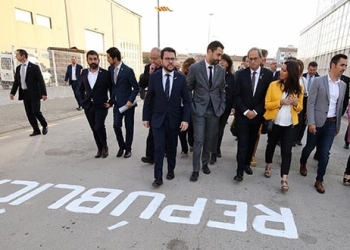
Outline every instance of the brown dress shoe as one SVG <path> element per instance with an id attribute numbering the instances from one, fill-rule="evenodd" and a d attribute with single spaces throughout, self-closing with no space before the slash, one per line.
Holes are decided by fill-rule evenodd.
<path id="1" fill-rule="evenodd" d="M 95 158 L 100 158 L 102 155 L 102 151 L 100 150 L 98 150 L 97 154 L 96 152 Z"/>
<path id="2" fill-rule="evenodd" d="M 108 152 L 108 147 L 106 148 L 102 148 L 101 156 L 102 158 L 106 158 L 107 157 L 109 153 Z"/>
<path id="3" fill-rule="evenodd" d="M 307 171 L 306 164 L 300 164 L 300 174 L 303 176 L 307 176 Z"/>
<path id="4" fill-rule="evenodd" d="M 315 184 L 316 191 L 322 194 L 325 193 L 325 190 L 321 181 L 316 181 Z"/>

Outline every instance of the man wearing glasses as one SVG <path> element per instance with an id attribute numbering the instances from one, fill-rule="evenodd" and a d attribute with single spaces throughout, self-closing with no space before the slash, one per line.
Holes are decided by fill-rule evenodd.
<path id="1" fill-rule="evenodd" d="M 263 115 L 265 111 L 264 107 L 265 101 L 265 96 L 269 85 L 272 80 L 273 76 L 271 71 L 262 67 L 261 65 L 263 56 L 261 50 L 254 47 L 248 51 L 249 65 L 250 67 L 238 72 L 234 93 L 234 99 L 236 107 L 236 121 L 238 132 L 237 159 L 237 173 L 233 180 L 242 181 L 244 173 L 245 172 L 249 175 L 253 174 L 250 165 L 259 130 L 263 120 Z"/>
<path id="2" fill-rule="evenodd" d="M 142 90 L 144 91 L 148 86 L 149 79 L 151 74 L 158 71 L 162 69 L 162 61 L 160 58 L 160 52 L 161 52 L 159 48 L 156 47 L 151 50 L 150 55 L 150 59 L 151 63 L 146 65 L 142 76 L 139 81 L 139 85 Z M 145 163 L 154 164 L 154 147 L 153 134 L 151 129 L 149 129 L 149 133 L 147 138 L 146 141 L 146 156 L 141 158 L 141 161 Z"/>

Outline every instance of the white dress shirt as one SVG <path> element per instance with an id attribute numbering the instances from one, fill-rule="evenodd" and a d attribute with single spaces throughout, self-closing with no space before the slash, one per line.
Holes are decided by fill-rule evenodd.
<path id="1" fill-rule="evenodd" d="M 76 75 L 76 65 L 72 65 L 72 79 L 70 80 L 75 81 L 77 80 Z"/>
<path id="2" fill-rule="evenodd" d="M 97 79 L 99 71 L 99 67 L 97 70 L 98 71 L 92 72 L 90 70 L 90 68 L 88 74 L 88 79 L 91 89 L 93 89 Z"/>
<path id="3" fill-rule="evenodd" d="M 331 118 L 332 117 L 336 117 L 337 113 L 337 103 L 339 95 L 339 87 L 340 81 L 339 77 L 334 83 L 331 79 L 329 75 L 328 76 L 329 93 L 330 99 L 329 109 L 328 112 L 327 117 Z"/>
<path id="4" fill-rule="evenodd" d="M 214 65 L 212 65 L 208 64 L 206 60 L 205 61 L 206 68 L 208 79 L 209 81 L 210 71 L 209 66 L 212 66 L 212 82 L 214 78 Z"/>
<path id="5" fill-rule="evenodd" d="M 167 77 L 166 74 L 168 74 L 171 76 L 169 77 L 170 83 L 169 93 L 169 97 L 170 99 L 173 84 L 174 76 L 174 71 L 170 72 L 165 71 L 164 67 L 163 69 L 162 67 L 162 71 L 163 81 L 162 81 L 164 92 L 165 90 L 166 85 L 166 81 Z"/>
<path id="6" fill-rule="evenodd" d="M 20 74 L 21 84 L 22 89 L 27 89 L 27 86 L 25 81 L 27 68 L 28 66 L 29 61 L 27 59 L 21 66 L 20 70 Z"/>

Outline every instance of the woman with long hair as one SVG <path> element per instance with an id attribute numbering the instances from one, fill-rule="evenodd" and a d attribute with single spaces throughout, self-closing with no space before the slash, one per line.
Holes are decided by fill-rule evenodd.
<path id="1" fill-rule="evenodd" d="M 226 72 L 225 78 L 226 84 L 225 90 L 226 94 L 226 107 L 224 113 L 220 116 L 219 123 L 218 139 L 216 147 L 216 153 L 212 153 L 210 164 L 214 164 L 216 160 L 216 157 L 220 158 L 221 156 L 221 144 L 224 132 L 224 129 L 228 119 L 229 115 L 234 112 L 233 107 L 233 92 L 235 81 L 235 77 L 232 73 L 232 68 L 233 62 L 229 55 L 225 54 L 224 53 L 221 57 L 219 64 L 223 67 L 225 68 Z"/>
<path id="2" fill-rule="evenodd" d="M 280 72 L 280 79 L 271 83 L 270 84 L 265 99 L 265 110 L 264 118 L 267 120 L 273 120 L 274 124 L 271 132 L 268 133 L 268 141 L 265 153 L 265 160 L 266 164 L 264 176 L 268 178 L 271 176 L 271 166 L 274 153 L 278 139 L 281 138 L 281 164 L 280 175 L 282 179 L 281 182 L 281 187 L 282 191 L 288 191 L 289 188 L 287 180 L 290 168 L 292 155 L 292 148 L 295 138 L 295 127 L 298 123 L 298 113 L 303 109 L 303 88 L 299 81 L 300 75 L 300 67 L 297 61 L 293 60 L 284 62 Z"/>
<path id="3" fill-rule="evenodd" d="M 193 141 L 194 143 L 193 134 L 193 127 L 191 119 L 189 125 L 188 129 L 179 133 L 179 137 L 181 145 L 182 151 L 181 149 L 180 157 L 187 157 L 188 155 L 188 145 L 190 146 L 190 150 L 192 153 Z M 191 65 L 197 61 L 192 57 L 191 57 L 189 58 L 188 58 L 182 63 L 181 68 L 181 72 L 185 75 L 187 75 L 189 70 L 190 65 Z M 187 138 L 188 136 L 188 140 Z"/>

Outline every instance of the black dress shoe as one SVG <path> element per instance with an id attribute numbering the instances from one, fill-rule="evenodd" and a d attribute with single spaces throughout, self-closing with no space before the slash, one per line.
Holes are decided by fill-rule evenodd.
<path id="1" fill-rule="evenodd" d="M 128 158 L 131 157 L 132 154 L 131 151 L 126 151 L 124 155 L 124 158 Z"/>
<path id="2" fill-rule="evenodd" d="M 116 156 L 117 158 L 118 156 L 118 158 L 122 156 L 124 152 L 124 150 L 120 148 L 118 151 L 118 152 Z"/>
<path id="3" fill-rule="evenodd" d="M 197 172 L 192 172 L 190 179 L 190 181 L 195 182 L 198 180 L 199 173 Z"/>
<path id="4" fill-rule="evenodd" d="M 301 141 L 296 141 L 296 144 L 300 146 L 302 146 L 303 145 Z"/>
<path id="5" fill-rule="evenodd" d="M 218 151 L 217 149 L 217 158 L 221 158 L 222 156 L 220 148 Z"/>
<path id="6" fill-rule="evenodd" d="M 108 147 L 106 148 L 102 148 L 101 152 L 101 156 L 102 158 L 106 158 L 109 154 L 108 151 Z"/>
<path id="7" fill-rule="evenodd" d="M 34 136 L 39 135 L 42 133 L 39 131 L 34 131 L 28 136 Z"/>
<path id="8" fill-rule="evenodd" d="M 243 175 L 239 174 L 237 174 L 234 178 L 235 181 L 243 181 Z"/>
<path id="9" fill-rule="evenodd" d="M 48 127 L 43 127 L 42 132 L 43 135 L 46 135 L 48 132 Z"/>
<path id="10" fill-rule="evenodd" d="M 251 168 L 249 167 L 251 166 L 246 166 L 245 171 L 246 174 L 251 175 L 253 174 L 253 172 Z"/>
<path id="11" fill-rule="evenodd" d="M 102 150 L 98 150 L 98 151 L 95 156 L 95 158 L 100 158 L 102 155 Z"/>
<path id="12" fill-rule="evenodd" d="M 212 153 L 211 156 L 210 163 L 211 165 L 215 164 L 215 163 L 217 160 L 217 154 L 216 153 Z"/>
<path id="13" fill-rule="evenodd" d="M 349 144 L 347 144 L 345 143 L 343 148 L 345 149 L 349 149 Z"/>
<path id="14" fill-rule="evenodd" d="M 211 172 L 211 171 L 207 165 L 203 165 L 202 168 L 203 173 L 206 174 L 210 174 Z"/>
<path id="15" fill-rule="evenodd" d="M 167 176 L 166 174 L 166 179 L 169 180 L 170 180 L 174 179 L 175 175 L 174 176 L 174 172 L 168 172 Z"/>
<path id="16" fill-rule="evenodd" d="M 156 178 L 152 184 L 152 186 L 157 187 L 161 186 L 162 184 L 163 186 L 163 179 L 161 178 Z"/>
<path id="17" fill-rule="evenodd" d="M 142 156 L 141 161 L 145 163 L 154 164 L 154 160 L 148 157 L 143 157 Z"/>

